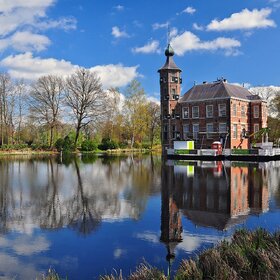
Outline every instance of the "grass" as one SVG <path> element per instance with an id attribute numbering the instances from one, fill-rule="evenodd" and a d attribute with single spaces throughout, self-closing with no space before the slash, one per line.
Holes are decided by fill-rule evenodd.
<path id="1" fill-rule="evenodd" d="M 264 280 L 269 279 L 280 279 L 280 231 L 274 234 L 269 233 L 263 229 L 259 229 L 255 231 L 250 231 L 243 229 L 235 232 L 230 242 L 224 240 L 218 245 L 201 253 L 197 258 L 182 261 L 179 268 L 174 277 L 175 280 L 190 280 L 217 279 L 230 280 L 245 279 L 251 280 L 260 279 Z M 140 266 L 126 278 L 119 275 L 101 276 L 101 280 L 140 280 L 148 279 L 159 280 L 168 279 L 162 272 L 155 268 L 146 264 Z"/>

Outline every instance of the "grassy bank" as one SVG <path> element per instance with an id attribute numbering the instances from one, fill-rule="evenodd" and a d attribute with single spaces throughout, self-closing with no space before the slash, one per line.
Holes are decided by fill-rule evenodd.
<path id="1" fill-rule="evenodd" d="M 239 230 L 233 236 L 231 242 L 223 241 L 218 245 L 201 253 L 197 258 L 182 261 L 179 268 L 174 277 L 175 280 L 184 280 L 193 279 L 197 280 L 208 279 L 229 279 L 233 280 L 242 279 L 280 279 L 280 230 L 274 234 L 271 234 L 261 228 L 255 231 Z M 115 275 L 101 276 L 100 279 L 105 280 L 122 280 L 126 279 L 133 280 L 169 279 L 162 272 L 155 268 L 144 265 L 140 265 L 135 272 L 126 278 L 121 275 Z"/>
<path id="2" fill-rule="evenodd" d="M 259 279 L 280 279 L 280 230 L 272 235 L 265 230 L 261 229 L 254 231 L 243 230 L 237 230 L 230 241 L 223 241 L 213 248 L 206 250 L 194 259 L 186 260 L 182 261 L 179 268 L 174 277 L 175 280 L 193 280 L 212 279 L 235 280 L 244 279 L 248 280 Z M 163 272 L 158 269 L 147 264 L 142 264 L 127 277 L 123 277 L 121 272 L 114 271 L 111 275 L 100 276 L 100 280 L 165 280 L 169 279 Z M 61 280 L 57 274 L 53 272 L 42 279 L 53 280 Z"/>

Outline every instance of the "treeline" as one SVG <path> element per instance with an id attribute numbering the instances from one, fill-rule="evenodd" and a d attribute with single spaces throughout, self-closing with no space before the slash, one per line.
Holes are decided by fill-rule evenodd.
<path id="1" fill-rule="evenodd" d="M 35 149 L 44 149 L 73 150 L 77 148 L 84 150 L 124 148 L 151 148 L 160 142 L 160 108 L 158 104 L 148 100 L 145 92 L 138 80 L 133 80 L 125 89 L 122 94 L 117 87 L 104 90 L 98 77 L 87 69 L 77 68 L 76 72 L 66 78 L 50 75 L 41 77 L 31 84 L 26 83 L 22 80 L 15 81 L 6 73 L 0 73 L 0 141 L 1 149 L 21 149 L 27 147 Z"/>

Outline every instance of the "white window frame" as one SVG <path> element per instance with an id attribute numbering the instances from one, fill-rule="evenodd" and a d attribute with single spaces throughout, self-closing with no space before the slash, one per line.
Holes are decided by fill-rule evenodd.
<path id="1" fill-rule="evenodd" d="M 185 119 L 189 119 L 189 107 L 183 107 L 182 110 L 182 118 Z M 187 111 L 187 115 L 186 113 Z"/>
<path id="2" fill-rule="evenodd" d="M 213 118 L 213 105 L 206 105 L 206 117 L 209 118 Z M 211 110 L 208 109 L 211 108 Z M 210 113 L 212 114 L 209 114 Z"/>
<path id="3" fill-rule="evenodd" d="M 199 106 L 193 106 L 192 109 L 192 118 L 194 119 L 198 119 L 199 117 Z M 194 111 L 195 107 L 197 110 L 197 115 L 193 114 L 196 113 Z"/>
<path id="4" fill-rule="evenodd" d="M 226 133 L 227 131 L 227 124 L 225 123 L 219 123 L 219 133 Z M 223 130 L 221 130 L 222 125 L 223 126 L 226 128 Z"/>
<path id="5" fill-rule="evenodd" d="M 193 124 L 193 128 L 192 126 L 193 130 L 193 137 L 194 139 L 198 139 L 199 127 L 199 124 Z M 195 127 L 198 128 L 197 132 L 195 129 L 194 129 Z"/>
<path id="6" fill-rule="evenodd" d="M 254 124 L 254 133 L 258 132 L 259 130 L 259 124 Z"/>
<path id="7" fill-rule="evenodd" d="M 237 139 L 238 135 L 238 125 L 237 124 L 233 124 L 232 129 L 232 137 L 233 139 Z"/>
<path id="8" fill-rule="evenodd" d="M 224 103 L 220 103 L 222 104 L 218 104 L 219 112 L 219 117 L 225 117 L 226 115 L 226 104 Z"/>
<path id="9" fill-rule="evenodd" d="M 213 137 L 214 128 L 214 124 L 212 123 L 207 123 L 206 126 L 207 137 L 208 139 L 212 139 Z M 212 129 L 209 129 L 209 127 L 211 127 L 212 125 Z"/>
<path id="10" fill-rule="evenodd" d="M 253 112 L 254 118 L 259 118 L 259 105 L 254 105 L 253 108 Z"/>

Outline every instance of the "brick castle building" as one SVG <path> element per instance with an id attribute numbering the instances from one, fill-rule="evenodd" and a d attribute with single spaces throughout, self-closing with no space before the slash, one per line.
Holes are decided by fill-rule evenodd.
<path id="1" fill-rule="evenodd" d="M 163 151 L 167 148 L 173 148 L 173 140 L 195 140 L 195 148 L 210 148 L 213 141 L 220 141 L 224 148 L 239 148 L 246 149 L 250 148 L 250 135 L 267 126 L 267 104 L 258 95 L 254 95 L 245 88 L 240 86 L 228 83 L 226 79 L 218 79 L 217 81 L 209 83 L 205 82 L 199 85 L 195 85 L 183 95 L 181 97 L 181 69 L 178 68 L 173 59 L 174 52 L 169 43 L 165 51 L 166 61 L 162 68 L 158 70 L 160 77 L 161 126 L 162 129 L 161 136 Z"/>

